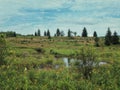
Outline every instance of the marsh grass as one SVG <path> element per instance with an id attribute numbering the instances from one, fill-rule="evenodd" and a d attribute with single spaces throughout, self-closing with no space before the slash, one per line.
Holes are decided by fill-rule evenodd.
<path id="1" fill-rule="evenodd" d="M 19 36 L 21 37 L 11 38 L 6 38 L 7 44 L 9 46 L 8 55 L 5 57 L 7 64 L 0 66 L 0 90 L 119 90 L 120 88 L 120 58 L 120 47 L 119 45 L 107 47 L 102 44 L 102 40 L 104 39 L 100 39 L 101 41 L 100 47 L 94 47 L 94 39 L 90 38 L 86 38 L 76 37 L 72 39 L 65 37 L 52 37 L 51 40 L 48 40 L 47 37 L 35 37 L 33 36 L 31 40 L 31 37 L 24 36 L 26 37 Z M 96 50 L 94 52 L 97 58 L 96 60 L 99 61 L 104 61 L 110 63 L 107 65 L 98 66 L 91 69 L 91 78 L 87 80 L 84 76 L 83 72 L 77 67 L 72 66 L 72 67 L 67 68 L 64 66 L 64 62 L 59 58 L 57 57 L 63 57 L 65 56 L 73 58 L 80 58 L 83 53 L 82 49 L 81 48 L 85 50 L 85 56 L 87 52 L 89 56 L 93 54 L 90 53 L 92 50 Z M 23 43 L 20 42 L 24 40 L 27 42 Z M 60 66 L 58 67 L 60 68 L 55 68 L 56 65 Z M 88 50 L 85 49 L 90 48 L 91 50 L 86 51 Z"/>

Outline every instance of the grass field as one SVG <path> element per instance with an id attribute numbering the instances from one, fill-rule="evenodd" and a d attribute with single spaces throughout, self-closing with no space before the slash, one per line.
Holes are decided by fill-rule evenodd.
<path id="1" fill-rule="evenodd" d="M 86 38 L 78 37 L 69 38 L 67 37 L 52 37 L 52 39 L 49 39 L 46 37 L 22 36 L 18 37 L 16 37 L 6 38 L 7 46 L 7 55 L 5 59 L 6 63 L 5 65 L 0 66 L 0 90 L 119 90 L 120 88 L 120 45 L 116 45 L 106 46 L 104 44 L 103 38 L 100 39 L 100 47 L 95 47 L 94 44 L 94 39 L 91 37 Z M 80 68 L 78 63 L 76 63 L 70 67 L 66 67 L 65 64 L 62 59 L 63 57 L 73 58 L 77 58 L 82 59 L 87 58 L 84 60 L 93 60 L 94 58 L 94 62 L 98 62 L 102 61 L 107 62 L 107 64 L 99 66 L 100 65 L 93 67 L 94 66 L 84 67 Z M 56 66 L 57 64 L 60 68 L 55 68 Z M 85 77 L 86 73 L 87 70 L 88 74 L 87 72 L 87 78 Z"/>

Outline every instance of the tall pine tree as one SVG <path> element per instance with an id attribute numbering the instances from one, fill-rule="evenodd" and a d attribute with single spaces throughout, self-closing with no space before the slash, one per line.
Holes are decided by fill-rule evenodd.
<path id="1" fill-rule="evenodd" d="M 85 26 L 82 33 L 82 37 L 87 37 L 87 30 Z"/>
<path id="2" fill-rule="evenodd" d="M 48 29 L 47 33 L 48 39 L 51 39 L 51 37 L 49 29 Z"/>
<path id="3" fill-rule="evenodd" d="M 59 27 L 58 29 L 57 27 L 56 36 L 60 36 L 61 34 L 60 29 L 59 31 Z"/>
<path id="4" fill-rule="evenodd" d="M 99 47 L 99 39 L 97 35 L 97 33 L 98 32 L 94 31 L 93 35 L 95 43 L 95 46 L 98 47 Z"/>
<path id="5" fill-rule="evenodd" d="M 116 30 L 113 34 L 112 39 L 112 44 L 119 44 L 119 35 L 118 37 Z"/>
<path id="6" fill-rule="evenodd" d="M 35 32 L 35 36 L 37 36 L 37 32 Z"/>
<path id="7" fill-rule="evenodd" d="M 71 32 L 69 28 L 68 31 L 68 37 L 71 37 Z"/>
<path id="8" fill-rule="evenodd" d="M 47 36 L 47 32 L 45 30 L 44 32 L 44 36 Z"/>
<path id="9" fill-rule="evenodd" d="M 110 29 L 109 27 L 105 37 L 105 45 L 109 46 L 112 42 L 112 34 Z"/>
<path id="10" fill-rule="evenodd" d="M 97 37 L 97 32 L 95 31 L 94 30 L 93 37 Z"/>
<path id="11" fill-rule="evenodd" d="M 38 29 L 38 31 L 37 35 L 40 36 L 41 36 L 40 29 Z"/>

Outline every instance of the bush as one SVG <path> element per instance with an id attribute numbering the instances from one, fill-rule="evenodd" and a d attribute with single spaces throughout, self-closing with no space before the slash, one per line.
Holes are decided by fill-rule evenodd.
<path id="1" fill-rule="evenodd" d="M 35 50 L 39 53 L 45 53 L 45 50 L 42 48 L 36 48 Z"/>
<path id="2" fill-rule="evenodd" d="M 85 79 L 90 79 L 92 74 L 92 71 L 94 67 L 93 65 L 94 65 L 96 58 L 95 52 L 93 48 L 89 47 L 91 48 L 85 47 L 86 48 L 82 47 L 79 55 L 78 59 L 80 59 L 80 62 L 77 63 L 80 63 L 75 65 L 78 65 L 80 68 L 79 67 L 80 71 L 83 75 Z"/>
<path id="3" fill-rule="evenodd" d="M 7 53 L 7 48 L 6 41 L 3 35 L 0 35 L 0 65 L 6 64 L 5 57 Z"/>

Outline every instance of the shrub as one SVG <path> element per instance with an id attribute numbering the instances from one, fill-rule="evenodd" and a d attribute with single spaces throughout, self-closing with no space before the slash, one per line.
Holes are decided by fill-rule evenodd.
<path id="1" fill-rule="evenodd" d="M 42 48 L 36 48 L 35 50 L 39 53 L 44 53 L 46 51 Z"/>
<path id="2" fill-rule="evenodd" d="M 94 66 L 93 66 L 95 62 L 96 57 L 94 49 L 90 47 L 91 48 L 85 47 L 86 48 L 82 47 L 81 50 L 81 51 L 78 58 L 79 59 L 82 61 L 78 62 L 80 64 L 75 64 L 78 65 L 80 68 L 79 67 L 80 71 L 83 75 L 85 79 L 90 79 L 92 74 L 92 71 Z"/>
<path id="3" fill-rule="evenodd" d="M 6 41 L 3 35 L 0 35 L 0 65 L 2 65 L 6 63 L 5 58 L 5 57 L 7 53 L 7 48 Z"/>

